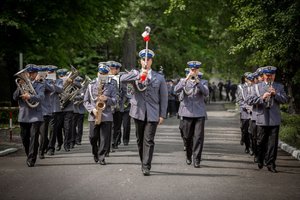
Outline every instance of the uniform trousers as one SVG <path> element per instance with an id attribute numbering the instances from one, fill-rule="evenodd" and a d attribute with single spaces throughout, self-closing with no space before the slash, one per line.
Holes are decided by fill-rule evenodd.
<path id="1" fill-rule="evenodd" d="M 258 162 L 261 164 L 265 163 L 265 165 L 270 166 L 276 167 L 275 162 L 277 157 L 278 139 L 279 130 L 279 126 L 259 126 L 258 124 L 257 129 L 257 150 Z"/>
<path id="2" fill-rule="evenodd" d="M 242 141 L 245 145 L 245 148 L 248 149 L 249 149 L 250 145 L 249 129 L 250 119 L 242 119 L 240 120 L 241 122 L 241 143 Z"/>
<path id="3" fill-rule="evenodd" d="M 82 140 L 83 130 L 84 114 L 74 113 L 73 112 L 73 116 L 72 123 L 73 121 L 72 128 L 72 136 L 71 143 L 73 144 L 78 143 L 76 144 L 81 143 Z"/>
<path id="4" fill-rule="evenodd" d="M 148 122 L 147 120 L 143 121 L 142 120 L 134 119 L 136 128 L 136 135 L 138 148 L 139 154 L 143 169 L 151 169 L 151 165 L 154 149 L 154 144 L 155 146 L 154 139 L 155 135 L 158 124 L 158 122 Z"/>
<path id="5" fill-rule="evenodd" d="M 130 140 L 131 123 L 131 118 L 129 114 L 129 110 L 127 111 L 122 112 L 122 117 L 123 133 L 123 142 L 124 144 L 128 144 Z"/>
<path id="6" fill-rule="evenodd" d="M 121 136 L 122 117 L 122 113 L 119 111 L 115 111 L 113 115 L 113 145 L 112 143 L 113 147 L 113 148 L 118 146 L 121 142 L 120 140 Z"/>
<path id="7" fill-rule="evenodd" d="M 255 156 L 256 156 L 257 144 L 257 128 L 256 121 L 254 120 L 250 120 L 250 132 L 249 130 L 250 136 L 250 147 L 252 150 Z"/>
<path id="8" fill-rule="evenodd" d="M 47 150 L 49 142 L 48 136 L 50 121 L 52 117 L 50 115 L 46 115 L 42 118 L 44 118 L 44 120 L 41 125 L 40 128 L 40 134 L 41 132 L 40 139 L 40 145 L 39 152 L 42 156 L 46 150 Z"/>
<path id="9" fill-rule="evenodd" d="M 98 126 L 97 124 L 96 126 L 94 121 L 90 121 L 89 125 L 90 131 L 89 139 L 90 137 L 90 143 L 92 147 L 92 152 L 94 156 L 98 156 L 99 160 L 101 161 L 105 159 L 105 155 L 109 152 L 110 142 L 111 134 L 112 122 L 108 121 L 104 122 L 101 122 Z"/>
<path id="10" fill-rule="evenodd" d="M 53 152 L 55 151 L 55 147 L 56 139 L 58 140 L 58 146 L 61 146 L 62 144 L 62 131 L 63 117 L 63 113 L 61 112 L 54 112 L 52 118 L 50 121 L 50 136 L 48 148 L 50 150 Z"/>
<path id="11" fill-rule="evenodd" d="M 201 160 L 202 153 L 204 140 L 204 135 L 205 117 L 192 118 L 188 117 L 183 117 L 182 121 L 182 129 L 184 137 L 184 139 L 186 142 L 186 155 L 187 159 L 191 159 L 193 155 L 194 164 L 195 163 L 199 163 Z"/>
<path id="12" fill-rule="evenodd" d="M 118 112 L 118 114 L 114 115 L 113 132 L 113 146 L 118 146 L 121 142 L 121 137 L 122 139 L 124 144 L 128 144 L 130 139 L 130 137 L 131 123 L 130 125 L 131 118 L 129 114 L 129 111 L 125 111 L 123 112 Z M 123 126 L 123 138 L 121 129 Z"/>
<path id="13" fill-rule="evenodd" d="M 27 161 L 34 164 L 36 162 L 38 151 L 39 144 L 38 139 L 39 141 L 40 127 L 42 122 L 24 123 L 21 122 L 20 125 L 21 129 L 21 133 L 20 133 L 22 140 L 23 145 L 25 149 L 25 152 L 27 156 Z"/>

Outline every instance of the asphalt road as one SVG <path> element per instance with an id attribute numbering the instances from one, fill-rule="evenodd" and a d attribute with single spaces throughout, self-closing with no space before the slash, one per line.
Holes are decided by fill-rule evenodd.
<path id="1" fill-rule="evenodd" d="M 108 165 L 104 166 L 94 163 L 87 135 L 89 130 L 85 129 L 83 145 L 77 146 L 69 152 L 62 151 L 51 157 L 47 156 L 44 160 L 37 160 L 36 166 L 32 168 L 27 167 L 25 163 L 25 154 L 22 149 L 16 153 L 0 158 L 0 200 L 13 199 L 44 199 L 102 199 L 180 199 L 244 199 L 265 199 L 279 200 L 288 199 L 300 199 L 300 162 L 281 150 L 278 152 L 277 167 L 279 173 L 275 174 L 271 173 L 265 168 L 258 170 L 257 165 L 253 163 L 253 157 L 244 153 L 244 147 L 239 144 L 240 134 L 238 116 L 234 113 L 225 111 L 222 104 L 210 104 L 208 108 L 208 118 L 206 122 L 205 137 L 201 168 L 185 165 L 185 154 L 178 128 L 178 120 L 174 118 L 165 120 L 163 125 L 158 126 L 155 149 L 151 172 L 151 176 L 146 177 L 142 175 L 138 155 L 133 126 L 129 147 L 121 145 L 117 152 L 113 153 L 106 160 Z"/>

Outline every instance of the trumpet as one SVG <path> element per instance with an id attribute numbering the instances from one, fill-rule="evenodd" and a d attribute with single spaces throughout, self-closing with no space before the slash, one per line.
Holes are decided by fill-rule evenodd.
<path id="1" fill-rule="evenodd" d="M 270 97 L 266 98 L 265 103 L 266 101 L 266 108 L 269 109 L 272 107 L 273 103 L 274 99 L 273 101 L 273 96 L 268 96 Z M 269 91 L 272 87 L 272 82 L 268 82 L 267 85 L 268 85 L 268 89 Z"/>
<path id="2" fill-rule="evenodd" d="M 22 95 L 26 93 L 29 93 L 31 95 L 37 95 L 36 91 L 35 91 L 29 78 L 26 71 L 26 68 L 22 70 L 16 73 L 17 74 L 13 75 L 18 77 L 15 80 L 15 82 L 20 91 Z M 25 101 L 30 108 L 36 108 L 39 104 L 39 102 L 33 102 L 29 100 L 25 100 Z M 25 84 L 20 84 L 21 79 L 24 83 Z"/>

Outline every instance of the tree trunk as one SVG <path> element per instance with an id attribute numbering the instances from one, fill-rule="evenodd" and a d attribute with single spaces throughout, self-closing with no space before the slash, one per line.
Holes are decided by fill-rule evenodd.
<path id="1" fill-rule="evenodd" d="M 124 34 L 123 43 L 123 66 L 126 70 L 130 70 L 134 68 L 136 68 L 136 32 L 134 27 L 130 24 L 129 24 Z"/>

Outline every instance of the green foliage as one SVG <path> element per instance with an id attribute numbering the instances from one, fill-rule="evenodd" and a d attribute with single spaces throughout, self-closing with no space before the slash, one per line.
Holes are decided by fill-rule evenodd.
<path id="1" fill-rule="evenodd" d="M 286 113 L 282 113 L 282 122 L 281 124 L 279 136 L 281 140 L 287 143 L 292 146 L 297 147 L 295 148 L 300 148 L 300 115 L 291 115 Z"/>

